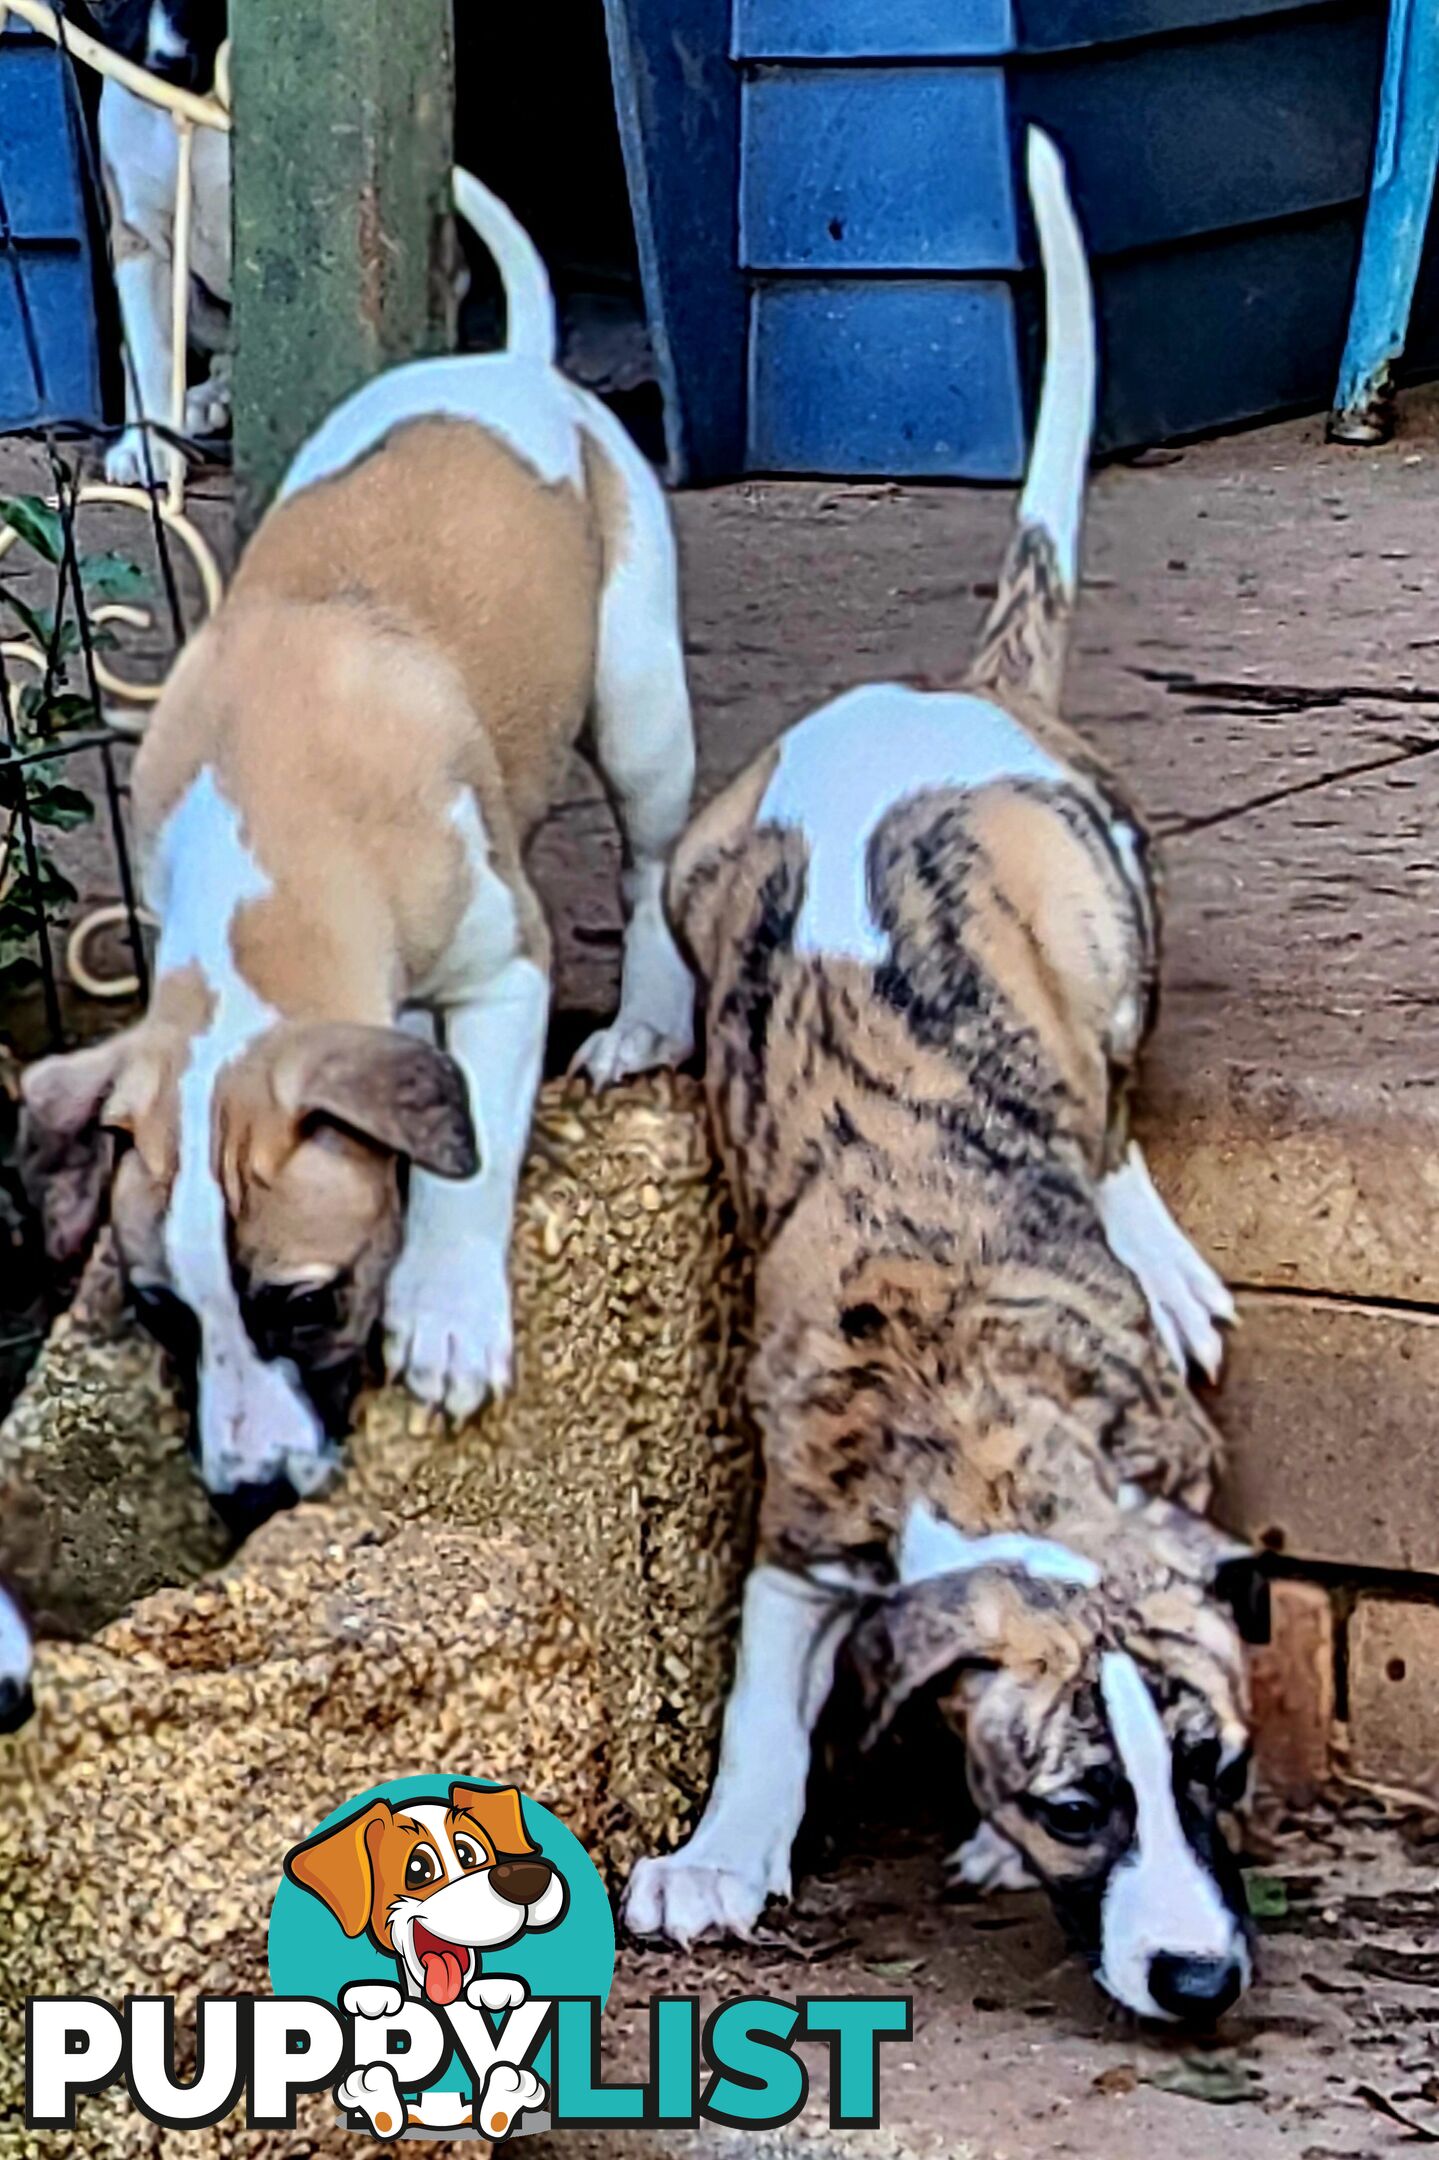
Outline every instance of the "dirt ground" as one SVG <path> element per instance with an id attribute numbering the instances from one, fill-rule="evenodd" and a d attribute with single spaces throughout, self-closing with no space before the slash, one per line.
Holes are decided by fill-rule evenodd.
<path id="1" fill-rule="evenodd" d="M 1209 2043 L 1173 2042 L 1142 2031 L 1101 1997 L 1081 1965 L 1066 1954 L 1041 1894 L 1012 1894 L 961 1905 L 942 1896 L 941 1841 L 883 1823 L 839 1847 L 801 1882 L 793 1911 L 776 1916 L 769 1942 L 743 1954 L 720 1946 L 682 1957 L 626 1947 L 606 2023 L 605 2076 L 645 2075 L 649 1997 L 666 1992 L 698 1992 L 708 2004 L 741 1992 L 911 1995 L 914 2041 L 881 2050 L 881 2131 L 830 2134 L 817 2099 L 781 2141 L 799 2151 L 831 2147 L 861 2160 L 911 2154 L 930 2160 L 1038 2160 L 1042 2154 L 1102 2160 L 1202 2160 L 1241 2148 L 1250 2160 L 1378 2160 L 1408 2144 L 1439 2141 L 1439 1929 L 1432 1825 L 1416 1824 L 1407 1838 L 1370 1806 L 1257 1828 L 1260 1894 L 1273 1915 L 1261 1923 L 1258 1984 Z M 632 2153 L 618 2138 L 562 2139 L 554 2154 L 606 2156 Z M 724 2140 L 711 2128 L 672 2152 L 718 2151 Z M 823 2056 L 806 2049 L 817 2095 L 825 2089 Z M 651 2135 L 633 2144 L 634 2160 L 665 2145 Z"/>
<path id="2" fill-rule="evenodd" d="M 1390 1129 L 1427 1155 L 1439 1105 L 1439 969 L 1435 960 L 1439 811 L 1439 392 L 1404 400 L 1399 438 L 1375 453 L 1325 447 L 1318 422 L 1292 423 L 1107 468 L 1093 486 L 1071 711 L 1124 775 L 1165 838 L 1171 903 L 1165 1017 L 1146 1089 L 1150 1123 L 1203 1126 L 1261 1114 L 1272 1136 L 1342 1126 L 1361 1144 Z M 914 1993 L 915 2042 L 885 2056 L 885 2130 L 846 2136 L 846 2152 L 1005 2160 L 1068 2152 L 1100 2160 L 1199 2160 L 1240 2145 L 1258 2160 L 1356 2160 L 1439 2139 L 1439 1914 L 1433 1845 L 1360 1805 L 1265 1833 L 1267 1905 L 1260 1983 L 1213 2051 L 1143 2038 L 1103 2007 L 1033 1898 L 968 1907 L 942 1901 L 938 1837 L 887 1824 L 820 1862 L 767 1945 L 750 1953 L 622 1954 L 606 2074 L 641 2065 L 644 1999 L 667 1989 Z M 858 679 L 895 674 L 958 678 L 1003 551 L 1011 499 L 967 490 L 758 481 L 677 501 L 704 793 L 812 703 Z M 559 935 L 557 1055 L 615 995 L 619 929 L 616 837 L 597 787 L 580 767 L 538 847 L 537 868 Z M 26 485 L 34 452 L 0 444 L 0 490 Z M 81 851 L 86 898 L 112 896 L 104 857 Z M 775 2146 L 811 2150 L 830 2135 L 805 2116 Z M 223 538 L 226 490 L 211 482 L 200 515 Z"/>

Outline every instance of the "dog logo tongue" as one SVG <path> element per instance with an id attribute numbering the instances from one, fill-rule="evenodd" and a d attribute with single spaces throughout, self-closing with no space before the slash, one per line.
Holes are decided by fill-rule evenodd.
<path id="1" fill-rule="evenodd" d="M 436 2006 L 443 2007 L 455 2002 L 461 1993 L 469 1954 L 436 1936 L 421 1924 L 415 1929 L 415 1948 L 424 1972 L 424 1992 L 426 1999 Z"/>

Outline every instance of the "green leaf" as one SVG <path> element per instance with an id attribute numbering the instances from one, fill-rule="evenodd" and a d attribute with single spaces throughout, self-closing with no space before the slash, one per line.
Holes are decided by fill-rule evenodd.
<path id="1" fill-rule="evenodd" d="M 95 724 L 97 716 L 93 701 L 86 694 L 61 691 L 53 694 L 37 717 L 37 724 L 42 726 L 49 732 L 85 727 Z"/>
<path id="2" fill-rule="evenodd" d="M 1249 1913 L 1257 1920 L 1281 1918 L 1289 1913 L 1289 1901 L 1287 1887 L 1281 1878 L 1250 1872 L 1244 1878 L 1246 1898 Z"/>
<path id="3" fill-rule="evenodd" d="M 36 495 L 0 499 L 0 519 L 47 561 L 58 566 L 64 554 L 64 532 L 60 514 Z"/>
<path id="4" fill-rule="evenodd" d="M 1155 2088 L 1215 2106 L 1254 2103 L 1265 2097 L 1256 2071 L 1218 2056 L 1187 2055 L 1161 2067 L 1141 2073 L 1141 2081 Z"/>
<path id="5" fill-rule="evenodd" d="M 79 897 L 77 889 L 59 869 L 48 855 L 42 854 L 38 864 L 38 872 L 32 888 L 32 898 L 35 891 L 47 912 L 57 904 L 75 902 Z M 26 884 L 31 883 L 27 873 Z"/>
<path id="6" fill-rule="evenodd" d="M 88 596 L 103 600 L 128 601 L 148 595 L 151 589 L 149 578 L 139 564 L 113 551 L 79 555 L 79 567 L 82 585 Z"/>
<path id="7" fill-rule="evenodd" d="M 47 649 L 54 630 L 54 616 L 51 610 L 32 608 L 15 594 L 7 589 L 3 591 L 4 604 L 10 609 L 30 636 L 43 648 Z"/>
<path id="8" fill-rule="evenodd" d="M 63 831 L 71 831 L 94 821 L 94 806 L 88 795 L 78 788 L 65 784 L 58 784 L 50 787 L 32 788 L 29 800 L 31 815 L 36 824 Z"/>
<path id="9" fill-rule="evenodd" d="M 9 993 L 28 988 L 42 979 L 42 971 L 37 961 L 25 954 L 18 954 L 0 961 L 0 994 Z"/>
<path id="10" fill-rule="evenodd" d="M 910 1978 L 920 1970 L 925 1962 L 922 1958 L 909 1957 L 865 1962 L 865 1969 L 872 1974 L 883 1979 L 897 1980 Z"/>

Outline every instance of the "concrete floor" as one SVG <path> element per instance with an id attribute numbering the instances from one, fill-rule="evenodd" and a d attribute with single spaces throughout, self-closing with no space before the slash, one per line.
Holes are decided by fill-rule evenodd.
<path id="1" fill-rule="evenodd" d="M 1292 423 L 1107 468 L 1093 486 L 1071 707 L 1163 833 L 1170 893 L 1166 1009 L 1145 1092 L 1150 1129 L 1275 1150 L 1323 1133 L 1405 1193 L 1439 1160 L 1439 960 L 1436 955 L 1439 805 L 1439 394 L 1404 400 L 1399 438 L 1375 453 L 1326 448 L 1317 422 Z M 886 2063 L 885 2130 L 846 2137 L 848 2154 L 911 2152 L 990 2160 L 1069 2152 L 1098 2160 L 1201 2160 L 1230 2147 L 1297 2160 L 1356 2160 L 1439 2138 L 1439 2089 L 1430 2041 L 1439 2013 L 1438 1852 L 1361 1809 L 1268 1827 L 1264 1868 L 1286 1884 L 1256 1990 L 1214 2054 L 1141 2038 L 1105 2010 L 1032 1899 L 977 1910 L 940 1903 L 937 1839 L 890 1823 L 823 1862 L 766 1948 L 677 1959 L 628 1950 L 621 1959 L 608 2074 L 642 2055 L 643 2002 L 667 1988 L 914 1992 L 917 2038 Z M 689 641 L 705 792 L 817 699 L 868 676 L 959 677 L 1005 545 L 1009 498 L 955 489 L 757 482 L 678 499 Z M 614 996 L 618 948 L 617 846 L 606 806 L 580 767 L 536 851 L 559 942 L 557 1049 Z M 1401 1253 L 1337 1245 L 1305 1286 L 1363 1296 L 1431 1296 L 1431 1241 L 1412 1237 Z M 34 453 L 1 445 L 0 488 L 24 486 Z M 104 859 L 76 850 L 86 897 L 109 896 Z M 223 536 L 225 490 L 210 486 L 200 515 Z M 828 2138 L 807 2116 L 780 2143 L 798 2149 Z M 144 532 L 100 541 L 144 553 Z M 686 2149 L 650 2135 L 636 2153 Z"/>

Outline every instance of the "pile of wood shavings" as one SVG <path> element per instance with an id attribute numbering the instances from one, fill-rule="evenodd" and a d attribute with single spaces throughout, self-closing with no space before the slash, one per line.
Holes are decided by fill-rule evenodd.
<path id="1" fill-rule="evenodd" d="M 265 1933 L 285 1851 L 346 1798 L 386 1779 L 432 1768 L 511 1779 L 562 1815 L 585 1844 L 598 1844 L 608 1791 L 607 1720 L 591 1646 L 557 1579 L 553 1556 L 514 1537 L 376 1521 L 342 1503 L 301 1510 L 265 1526 L 227 1570 L 193 1587 L 159 1592 L 87 1645 L 44 1645 L 37 1680 L 43 1713 L 0 1750 L 0 2030 L 18 2036 L 27 1994 L 176 1994 L 181 2077 L 192 2075 L 193 2006 L 200 1993 L 269 1992 Z M 355 2135 L 337 2127 L 333 2102 L 324 2093 L 304 2101 L 296 2133 L 247 2133 L 241 2117 L 173 2142 L 205 2160 L 351 2156 Z M 83 2101 L 64 2149 L 82 2160 L 135 2160 L 169 2151 L 172 2140 L 111 2095 Z M 0 2120 L 19 2121 L 23 2049 L 0 2048 Z M 0 2133 L 6 2160 L 55 2150 L 55 2138 Z"/>
<path id="2" fill-rule="evenodd" d="M 75 1305 L 57 1324 L 0 1432 L 0 1574 L 22 1594 L 39 1633 L 83 1638 L 155 1588 L 193 1579 L 223 1561 L 232 1547 L 194 1473 L 186 1445 L 188 1421 L 165 1376 L 159 1351 L 148 1340 L 123 1329 L 118 1269 L 107 1235 L 87 1272 Z"/>
<path id="3" fill-rule="evenodd" d="M 739 1404 L 748 1291 L 693 1082 L 667 1077 L 593 1097 L 552 1087 L 544 1093 L 514 1234 L 517 1390 L 459 1433 L 428 1417 L 400 1390 L 381 1391 L 362 1407 L 348 1471 L 335 1493 L 265 1527 L 218 1575 L 192 1580 L 215 1560 L 217 1534 L 184 1451 L 180 1417 L 151 1351 L 114 1328 L 113 1297 L 98 1296 L 59 1331 L 0 1438 L 0 1470 L 13 1502 L 50 1523 L 45 1555 L 30 1571 L 71 1625 L 129 1610 L 91 1644 L 43 1646 L 36 1672 L 37 1718 L 0 1752 L 0 2019 L 30 1993 L 180 1992 L 182 2031 L 194 1992 L 263 1986 L 263 1929 L 285 1848 L 349 1795 L 392 1775 L 459 1769 L 514 1781 L 563 1815 L 617 1884 L 639 1852 L 667 1848 L 688 1832 L 708 1787 L 731 1667 L 733 1622 L 752 1535 L 755 1452 Z M 123 2159 L 168 2148 L 159 2134 L 98 2104 L 70 2149 Z M 324 2101 L 286 2156 L 352 2149 Z M 271 2155 L 269 2143 L 223 2126 L 196 2150 Z M 0 2071 L 0 2087 L 19 2076 L 18 2049 Z"/>
<path id="4" fill-rule="evenodd" d="M 545 1091 L 530 1172 L 521 1191 L 514 1251 L 519 1380 L 515 1393 L 458 1435 L 436 1440 L 432 1425 L 401 1392 L 385 1391 L 366 1404 L 353 1437 L 349 1490 L 373 1510 L 406 1518 L 521 1529 L 554 1550 L 564 1588 L 591 1625 L 612 1732 L 612 1802 L 604 1846 L 621 1872 L 642 1852 L 667 1849 L 686 1835 L 707 1792 L 724 1698 L 732 1675 L 733 1620 L 750 1551 L 756 1475 L 753 1441 L 741 1411 L 748 1272 L 730 1236 L 696 1084 L 669 1076 L 599 1098 Z"/>

